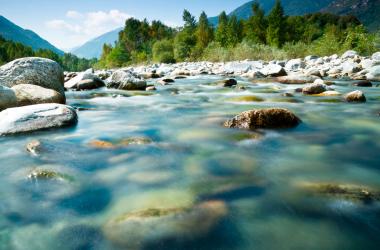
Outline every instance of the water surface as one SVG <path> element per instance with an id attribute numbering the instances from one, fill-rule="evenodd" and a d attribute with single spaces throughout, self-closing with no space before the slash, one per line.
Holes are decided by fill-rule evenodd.
<path id="1" fill-rule="evenodd" d="M 364 204 L 345 199 L 305 195 L 296 188 L 298 183 L 313 182 L 356 184 L 380 190 L 380 117 L 380 88 L 362 88 L 368 100 L 365 104 L 349 104 L 341 101 L 342 97 L 318 97 L 295 94 L 294 89 L 302 85 L 286 85 L 275 83 L 251 83 L 240 79 L 239 85 L 246 86 L 245 90 L 218 87 L 212 83 L 220 79 L 214 75 L 178 80 L 172 86 L 158 86 L 158 92 L 132 92 L 105 90 L 67 93 L 68 104 L 78 108 L 79 122 L 75 128 L 46 131 L 26 135 L 0 138 L 0 249 L 122 249 L 108 240 L 103 233 L 104 224 L 110 219 L 123 213 L 154 207 L 178 207 L 209 200 L 224 200 L 229 208 L 229 215 L 208 234 L 201 238 L 173 244 L 165 242 L 145 248 L 152 249 L 376 249 L 380 242 L 380 208 L 378 203 Z M 296 129 L 252 132 L 223 128 L 223 121 L 250 108 L 280 107 L 290 109 L 304 122 Z M 122 139 L 147 137 L 154 143 L 109 149 L 97 149 L 88 145 L 94 140 L 103 140 L 116 143 Z M 65 175 L 64 180 L 35 180 L 27 177 L 34 168 L 51 169 Z M 38 139 L 48 147 L 37 157 L 25 151 L 26 143 Z M 338 82 L 333 88 L 343 94 L 355 90 L 350 82 Z M 284 97 L 282 93 L 294 93 L 294 97 Z M 240 98 L 250 96 L 248 102 Z"/>

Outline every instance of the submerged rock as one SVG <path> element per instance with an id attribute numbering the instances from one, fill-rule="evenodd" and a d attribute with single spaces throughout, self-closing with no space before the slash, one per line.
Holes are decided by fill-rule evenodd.
<path id="1" fill-rule="evenodd" d="M 36 168 L 29 173 L 27 177 L 32 180 L 52 180 L 69 181 L 73 181 L 73 177 L 69 176 L 70 175 L 60 173 L 52 170 L 46 169 Z"/>
<path id="2" fill-rule="evenodd" d="M 170 240 L 178 242 L 184 242 L 193 240 L 199 238 L 208 234 L 218 223 L 222 219 L 227 215 L 228 211 L 226 204 L 221 201 L 208 201 L 192 207 L 184 208 L 168 208 L 164 209 L 158 208 L 154 208 L 130 213 L 114 218 L 107 223 L 104 228 L 104 234 L 110 241 L 117 245 L 127 249 L 142 249 L 148 245 L 153 245 L 163 241 Z"/>
<path id="3" fill-rule="evenodd" d="M 14 108 L 10 108 L 0 112 L 0 135 L 8 135 L 35 131 L 52 128 L 64 127 L 71 126 L 76 124 L 78 119 L 76 112 L 72 107 L 60 104 L 39 104 L 29 106 Z"/>
<path id="4" fill-rule="evenodd" d="M 218 82 L 218 85 L 220 85 L 224 87 L 230 87 L 235 86 L 237 85 L 237 81 L 236 80 L 231 78 L 232 79 L 221 80 L 223 81 Z"/>
<path id="5" fill-rule="evenodd" d="M 308 95 L 313 95 L 322 93 L 326 91 L 327 91 L 327 86 L 324 84 L 318 83 L 314 83 L 307 86 L 306 86 L 302 89 L 302 93 Z"/>
<path id="6" fill-rule="evenodd" d="M 102 140 L 94 140 L 89 142 L 89 146 L 96 148 L 103 149 L 112 149 L 129 146 L 132 145 L 143 145 L 152 143 L 152 141 L 150 138 L 142 137 L 133 137 L 124 139 L 114 142 L 113 142 Z"/>
<path id="7" fill-rule="evenodd" d="M 344 97 L 347 102 L 366 102 L 366 98 L 364 94 L 362 94 L 364 93 L 358 90 L 355 91 L 351 92 L 345 95 L 345 97 Z"/>
<path id="8" fill-rule="evenodd" d="M 170 85 L 170 84 L 175 82 L 176 81 L 170 78 L 164 78 L 160 80 L 157 82 L 164 86 L 166 85 Z"/>
<path id="9" fill-rule="evenodd" d="M 320 195 L 328 197 L 333 198 L 348 200 L 367 203 L 367 202 L 380 201 L 380 193 L 378 190 L 374 190 L 368 187 L 349 184 L 324 183 L 323 183 L 299 183 L 297 188 L 301 188 L 304 191 L 311 193 L 315 195 Z"/>
<path id="10" fill-rule="evenodd" d="M 231 128 L 250 129 L 258 129 L 262 128 L 267 129 L 286 128 L 290 128 L 298 126 L 301 121 L 298 117 L 288 110 L 280 108 L 272 108 L 268 109 L 259 109 L 246 111 L 235 117 L 225 122 L 223 126 Z"/>
<path id="11" fill-rule="evenodd" d="M 235 97 L 228 99 L 228 101 L 235 102 L 263 102 L 264 100 L 263 98 L 255 96 L 237 96 L 239 97 Z"/>
<path id="12" fill-rule="evenodd" d="M 8 87 L 12 87 L 16 85 L 23 84 L 28 84 L 40 86 L 44 88 L 52 89 L 58 92 L 64 96 L 63 77 L 63 71 L 60 65 L 56 62 L 49 59 L 34 57 L 28 57 L 26 58 L 21 58 L 8 63 L 0 67 L 0 85 Z"/>
<path id="13" fill-rule="evenodd" d="M 311 83 L 315 81 L 316 79 L 320 79 L 319 77 L 315 76 L 307 76 L 303 75 L 293 74 L 294 75 L 290 75 L 278 77 L 277 76 L 276 81 L 277 81 L 284 84 L 300 84 Z"/>
<path id="14" fill-rule="evenodd" d="M 372 87 L 372 83 L 370 81 L 362 80 L 364 81 L 360 81 L 353 83 L 353 86 L 362 87 Z"/>

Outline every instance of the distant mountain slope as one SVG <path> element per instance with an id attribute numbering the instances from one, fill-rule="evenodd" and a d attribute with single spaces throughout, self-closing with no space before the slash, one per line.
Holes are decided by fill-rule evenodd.
<path id="1" fill-rule="evenodd" d="M 334 0 L 282 0 L 282 4 L 284 8 L 286 15 L 302 15 L 310 13 L 316 12 L 328 6 Z M 229 15 L 236 15 L 240 19 L 248 19 L 252 14 L 252 4 L 256 1 L 249 1 L 231 12 Z M 272 9 L 276 1 L 277 0 L 256 0 L 265 11 L 267 13 Z M 214 25 L 218 23 L 218 17 L 212 17 L 208 20 Z"/>
<path id="2" fill-rule="evenodd" d="M 335 0 L 329 5 L 325 8 L 322 9 L 322 11 L 341 15 L 350 14 L 354 15 L 365 25 L 372 31 L 380 29 L 380 0 Z"/>
<path id="3" fill-rule="evenodd" d="M 111 31 L 100 36 L 83 44 L 83 45 L 71 50 L 71 53 L 75 54 L 76 56 L 85 58 L 89 59 L 94 58 L 100 58 L 103 46 L 103 44 L 107 43 L 108 44 L 114 44 L 114 42 L 118 40 L 118 36 L 119 32 L 124 28 L 118 28 L 118 29 Z"/>
<path id="4" fill-rule="evenodd" d="M 17 42 L 19 42 L 23 44 L 31 47 L 36 50 L 37 49 L 48 49 L 53 51 L 58 54 L 62 55 L 65 53 L 61 50 L 60 50 L 48 42 L 32 31 L 21 28 L 4 17 L 0 15 L 0 34 L 3 38 Z"/>

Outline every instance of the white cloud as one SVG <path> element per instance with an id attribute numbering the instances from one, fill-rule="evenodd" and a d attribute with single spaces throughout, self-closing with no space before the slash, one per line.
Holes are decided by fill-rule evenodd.
<path id="1" fill-rule="evenodd" d="M 67 18 L 76 19 L 80 19 L 84 17 L 83 14 L 78 12 L 74 10 L 69 10 L 68 12 L 67 10 L 66 16 Z"/>
<path id="2" fill-rule="evenodd" d="M 124 26 L 125 20 L 133 16 L 126 13 L 122 12 L 118 10 L 111 10 L 107 12 L 101 11 L 83 13 L 73 10 L 71 10 L 66 13 L 66 19 L 56 19 L 48 21 L 45 24 L 47 28 L 51 29 L 51 32 L 58 34 L 64 40 L 58 43 L 66 45 L 60 47 L 72 47 L 80 45 L 85 42 L 93 38 L 103 34 L 116 28 Z"/>
<path id="3" fill-rule="evenodd" d="M 48 28 L 56 29 L 61 30 L 65 30 L 76 33 L 80 33 L 82 30 L 82 28 L 78 25 L 73 25 L 68 23 L 63 20 L 60 20 L 57 19 L 49 21 L 46 24 Z"/>

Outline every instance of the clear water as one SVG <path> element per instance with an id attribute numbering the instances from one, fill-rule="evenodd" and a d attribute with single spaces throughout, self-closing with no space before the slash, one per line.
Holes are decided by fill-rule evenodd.
<path id="1" fill-rule="evenodd" d="M 362 88 L 369 102 L 363 104 L 350 104 L 339 101 L 341 97 L 314 97 L 297 94 L 293 97 L 282 97 L 282 93 L 291 92 L 300 86 L 239 81 L 247 90 L 222 88 L 212 85 L 219 77 L 202 76 L 176 81 L 175 85 L 162 87 L 150 95 L 143 93 L 102 90 L 67 93 L 68 104 L 81 108 L 78 125 L 74 128 L 40 132 L 29 135 L 0 138 L 0 249 L 119 249 L 103 235 L 104 224 L 110 219 L 123 213 L 147 208 L 183 206 L 205 200 L 224 200 L 228 206 L 229 214 L 213 231 L 201 238 L 174 244 L 158 244 L 147 249 L 376 249 L 380 243 L 380 208 L 378 203 L 362 204 L 338 198 L 332 199 L 301 194 L 295 187 L 300 182 L 324 182 L 358 184 L 380 189 L 380 88 Z M 266 107 L 282 107 L 290 109 L 304 121 L 299 127 L 290 130 L 250 132 L 223 128 L 221 122 L 245 110 Z M 136 145 L 110 150 L 93 149 L 88 144 L 93 140 L 117 141 L 122 139 L 141 136 L 150 138 L 155 143 L 146 145 Z M 30 180 L 26 177 L 34 167 L 51 169 L 70 176 L 69 180 L 61 181 Z M 36 157 L 29 154 L 25 148 L 26 144 L 37 138 L 50 148 Z M 252 95 L 263 98 L 264 102 L 237 102 L 235 97 Z M 343 94 L 355 89 L 348 82 L 339 82 L 334 88 Z"/>

